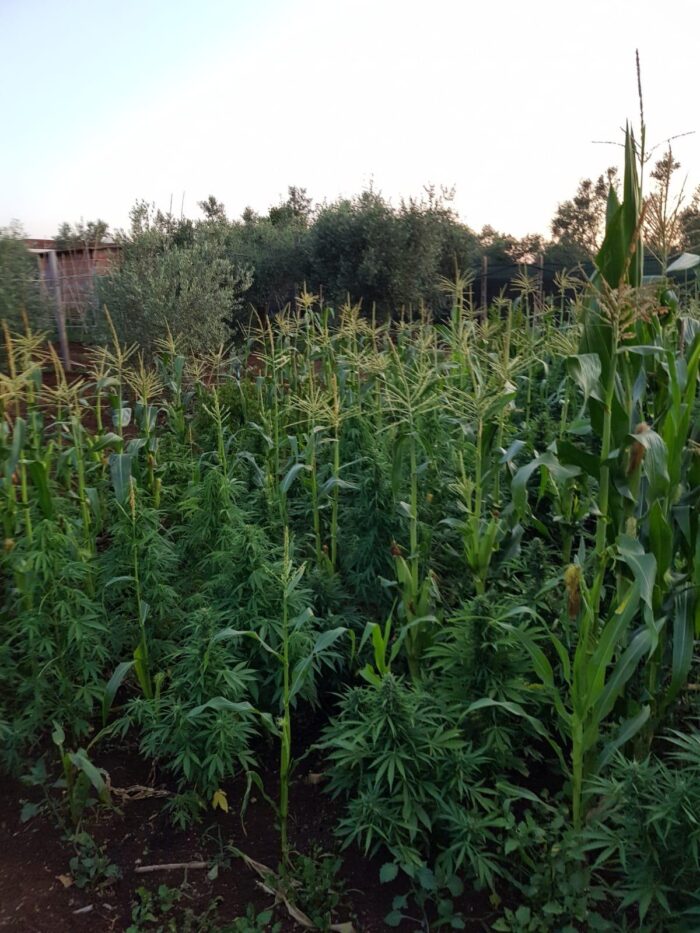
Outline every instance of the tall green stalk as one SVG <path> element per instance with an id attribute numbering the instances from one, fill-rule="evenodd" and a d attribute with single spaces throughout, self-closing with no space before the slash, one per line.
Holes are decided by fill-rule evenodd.
<path id="1" fill-rule="evenodd" d="M 150 667 L 150 654 L 146 624 L 149 608 L 148 603 L 143 600 L 141 586 L 138 535 L 136 488 L 134 480 L 130 476 L 128 496 L 132 559 L 132 569 L 137 616 L 140 636 L 139 642 L 134 652 L 134 666 L 139 683 L 146 699 L 153 699 L 153 686 Z"/>
<path id="2" fill-rule="evenodd" d="M 282 713 L 280 725 L 280 756 L 279 801 L 280 840 L 282 861 L 285 866 L 289 863 L 288 822 L 289 810 L 289 781 L 291 758 L 292 728 L 290 703 L 289 608 L 290 582 L 292 582 L 289 531 L 286 523 L 284 527 L 282 622 L 282 670 L 283 674 Z"/>
<path id="3" fill-rule="evenodd" d="M 595 553 L 597 568 L 592 595 L 592 609 L 595 617 L 599 612 L 603 585 L 607 567 L 607 532 L 609 523 L 610 469 L 609 460 L 611 451 L 612 429 L 612 409 L 614 398 L 617 370 L 618 346 L 619 338 L 617 321 L 611 321 L 612 332 L 612 345 L 603 402 L 604 405 L 600 457 L 599 497 L 595 539 Z"/>

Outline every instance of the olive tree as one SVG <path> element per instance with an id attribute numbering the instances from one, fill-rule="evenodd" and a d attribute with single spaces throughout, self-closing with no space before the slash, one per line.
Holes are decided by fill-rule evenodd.
<path id="1" fill-rule="evenodd" d="M 230 323 L 242 306 L 244 296 L 251 283 L 251 273 L 248 267 L 237 262 L 227 251 L 225 221 L 215 216 L 196 222 L 155 211 L 148 204 L 138 203 L 132 211 L 130 232 L 116 237 L 121 249 L 120 261 L 113 270 L 99 281 L 99 298 L 110 312 L 119 336 L 126 342 L 137 342 L 146 353 L 151 352 L 157 340 L 169 329 L 189 351 L 200 352 L 214 349 L 231 337 Z"/>

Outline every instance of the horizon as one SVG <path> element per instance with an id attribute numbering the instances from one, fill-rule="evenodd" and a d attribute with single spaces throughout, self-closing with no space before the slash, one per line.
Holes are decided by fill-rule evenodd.
<path id="1" fill-rule="evenodd" d="M 497 19 L 485 8 L 443 0 L 425 8 L 392 0 L 322 3 L 317 0 L 263 0 L 257 3 L 216 0 L 173 6 L 154 0 L 144 10 L 136 0 L 125 0 L 117 18 L 80 0 L 62 6 L 41 0 L 5 0 L 0 10 L 3 135 L 0 167 L 7 181 L 0 195 L 0 227 L 19 220 L 28 238 L 52 237 L 61 223 L 104 219 L 113 231 L 128 227 L 128 212 L 139 199 L 195 217 L 198 203 L 212 193 L 235 219 L 250 205 L 258 214 L 285 199 L 288 185 L 305 188 L 315 204 L 356 195 L 371 185 L 393 204 L 422 194 L 426 186 L 455 188 L 454 208 L 460 221 L 477 232 L 486 225 L 518 237 L 535 232 L 550 238 L 549 225 L 558 204 L 573 197 L 579 182 L 619 163 L 619 149 L 593 140 L 620 140 L 620 125 L 639 122 L 634 50 L 640 51 L 649 146 L 695 130 L 683 94 L 668 94 L 668 87 L 691 88 L 700 14 L 693 0 L 680 0 L 675 20 L 685 26 L 674 38 L 673 70 L 655 53 L 660 29 L 651 0 L 636 4 L 631 26 L 628 3 L 599 0 L 563 8 L 553 0 L 540 0 L 526 8 L 512 0 L 502 5 Z M 690 195 L 699 180 L 700 137 L 694 133 L 673 144 Z"/>

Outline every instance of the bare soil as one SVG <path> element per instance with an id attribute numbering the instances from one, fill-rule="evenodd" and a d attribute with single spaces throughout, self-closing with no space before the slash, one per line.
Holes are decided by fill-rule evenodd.
<path id="1" fill-rule="evenodd" d="M 213 900 L 219 901 L 215 920 L 222 925 L 244 914 L 251 903 L 259 912 L 274 906 L 275 898 L 261 888 L 259 877 L 241 859 L 222 853 L 229 843 L 272 870 L 278 867 L 279 837 L 274 813 L 259 793 L 251 795 L 243 829 L 238 814 L 244 788 L 238 783 L 225 787 L 230 812 L 208 810 L 200 824 L 183 832 L 173 827 L 163 808 L 165 797 L 149 795 L 149 790 L 172 790 L 167 779 L 139 758 L 135 749 L 125 748 L 95 762 L 108 770 L 116 808 L 92 809 L 82 827 L 104 848 L 111 862 L 120 868 L 121 877 L 107 886 L 80 889 L 72 883 L 69 862 L 76 850 L 49 812 L 43 812 L 22 824 L 20 817 L 23 802 L 41 800 L 40 792 L 8 778 L 0 782 L 0 929 L 22 933 L 114 933 L 128 929 L 139 886 L 155 891 L 161 883 L 184 891 L 174 916 L 188 908 L 201 917 Z M 336 923 L 351 922 L 356 931 L 389 930 L 383 921 L 395 895 L 406 891 L 406 883 L 379 884 L 380 858 L 369 860 L 353 847 L 341 853 L 342 867 L 339 875 L 345 895 L 333 919 Z M 290 843 L 297 852 L 310 853 L 318 846 L 325 852 L 339 851 L 332 831 L 342 808 L 324 792 L 316 767 L 323 763 L 304 760 L 297 769 L 291 791 Z M 474 893 L 458 906 L 473 921 L 468 928 L 486 930 L 490 911 L 485 895 Z M 138 873 L 138 866 L 206 861 L 207 869 L 183 869 Z M 300 930 L 282 903 L 277 905 L 274 916 L 284 931 Z M 218 877 L 210 880 L 207 868 L 219 860 Z M 264 782 L 269 794 L 274 792 L 274 776 Z M 417 925 L 406 923 L 401 929 L 418 929 Z M 121 791 L 132 789 L 126 799 Z"/>

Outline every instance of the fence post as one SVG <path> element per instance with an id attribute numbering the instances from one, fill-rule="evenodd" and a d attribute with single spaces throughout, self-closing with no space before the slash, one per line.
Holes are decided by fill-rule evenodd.
<path id="1" fill-rule="evenodd" d="M 62 360 L 66 372 L 72 372 L 72 366 L 67 336 L 60 278 L 56 250 L 49 250 L 47 254 L 50 277 L 54 293 L 54 312 Z"/>
<path id="2" fill-rule="evenodd" d="M 482 320 L 486 319 L 488 307 L 488 292 L 487 288 L 488 272 L 488 256 L 483 254 L 482 261 L 481 288 L 481 314 Z"/>

